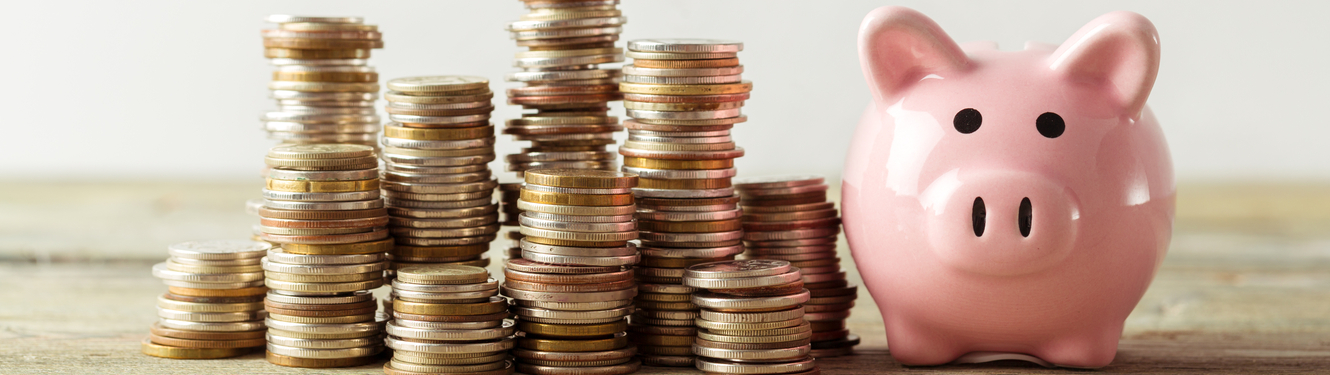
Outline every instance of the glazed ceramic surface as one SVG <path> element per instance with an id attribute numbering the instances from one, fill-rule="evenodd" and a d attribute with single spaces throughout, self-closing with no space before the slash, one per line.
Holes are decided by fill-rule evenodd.
<path id="1" fill-rule="evenodd" d="M 1114 357 L 1125 319 L 1144 293 L 1167 251 L 1174 215 L 1175 187 L 1170 156 L 1161 128 L 1145 104 L 1158 71 L 1159 41 L 1154 25 L 1136 13 L 1116 12 L 1096 18 L 1059 46 L 1030 43 L 1021 51 L 999 51 L 993 43 L 956 44 L 934 21 L 915 11 L 897 6 L 876 9 L 864 19 L 859 36 L 860 61 L 874 99 L 858 126 L 845 164 L 843 187 L 844 228 L 864 282 L 882 311 L 891 355 L 907 366 L 1017 358 L 1061 366 L 1091 368 L 1106 366 Z"/>

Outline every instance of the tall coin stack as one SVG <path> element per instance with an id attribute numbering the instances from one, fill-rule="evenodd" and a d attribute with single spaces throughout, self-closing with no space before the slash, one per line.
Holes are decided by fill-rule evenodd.
<path id="1" fill-rule="evenodd" d="M 508 260 L 502 293 L 514 300 L 520 349 L 513 350 L 519 372 L 529 374 L 589 374 L 612 375 L 636 372 L 642 363 L 633 358 L 637 350 L 626 339 L 626 317 L 633 312 L 632 299 L 637 293 L 631 266 L 639 260 L 635 246 L 628 241 L 637 238 L 631 189 L 637 184 L 637 175 L 608 171 L 560 169 L 527 170 L 519 204 L 524 212 L 520 215 L 522 259 Z"/>
<path id="2" fill-rule="evenodd" d="M 265 302 L 270 312 L 266 323 L 269 328 L 267 357 L 270 362 L 284 366 L 317 368 L 354 366 L 369 363 L 383 348 L 381 334 L 384 317 L 376 315 L 377 306 L 368 291 L 383 285 L 387 265 L 386 253 L 393 245 L 386 226 L 388 219 L 380 197 L 377 160 L 370 146 L 343 144 L 312 144 L 308 145 L 281 145 L 271 149 L 265 161 L 270 168 L 264 205 L 260 208 L 262 239 L 282 246 L 269 252 L 262 264 L 270 291 Z"/>
<path id="3" fill-rule="evenodd" d="M 142 353 L 152 356 L 179 359 L 208 359 L 234 357 L 248 353 L 264 345 L 264 307 L 262 300 L 265 291 L 260 259 L 271 246 L 264 242 L 240 240 L 211 240 L 179 243 L 168 246 L 169 260 L 153 266 L 153 275 L 163 280 L 168 286 L 168 293 L 159 296 L 157 301 L 159 321 L 150 328 L 150 336 L 142 342 Z"/>
<path id="4" fill-rule="evenodd" d="M 810 297 L 809 291 L 805 289 L 800 270 L 781 260 L 737 260 L 701 264 L 689 267 L 684 277 L 684 285 L 704 290 L 694 294 L 691 300 L 702 308 L 696 323 L 699 328 L 693 351 L 698 356 L 695 367 L 709 374 L 815 374 L 819 372 L 814 359 L 810 357 L 812 329 L 802 306 Z"/>
<path id="5" fill-rule="evenodd" d="M 517 53 L 514 65 L 523 70 L 508 75 L 508 81 L 523 82 L 527 86 L 508 89 L 508 103 L 536 111 L 508 121 L 504 132 L 521 141 L 532 141 L 531 145 L 520 153 L 507 156 L 508 170 L 519 173 L 535 168 L 563 168 L 613 170 L 616 156 L 605 147 L 615 143 L 611 135 L 622 129 L 616 117 L 608 116 L 608 102 L 620 100 L 618 85 L 619 69 L 601 69 L 600 64 L 624 61 L 622 49 L 613 47 L 626 20 L 616 8 L 619 0 L 523 0 L 530 12 L 506 27 L 520 47 L 528 47 L 528 51 Z"/>
<path id="6" fill-rule="evenodd" d="M 277 68 L 269 85 L 271 97 L 277 101 L 278 110 L 264 113 L 261 118 L 270 138 L 280 140 L 284 143 L 348 143 L 374 146 L 379 121 L 373 106 L 379 90 L 378 76 L 373 67 L 366 65 L 372 49 L 383 48 L 382 36 L 375 25 L 365 25 L 360 17 L 312 17 L 271 14 L 266 20 L 280 25 L 277 29 L 263 31 L 265 55 Z"/>
<path id="7" fill-rule="evenodd" d="M 680 286 L 685 267 L 695 264 L 732 259 L 741 252 L 741 215 L 730 179 L 736 174 L 732 160 L 744 154 L 729 137 L 734 124 L 747 120 L 739 111 L 749 95 L 751 84 L 741 79 L 743 68 L 736 59 L 743 43 L 720 40 L 690 39 L 650 39 L 630 41 L 628 56 L 634 58 L 633 65 L 624 67 L 622 87 L 628 116 L 629 138 L 618 150 L 625 157 L 623 171 L 639 174 L 638 201 L 643 260 L 636 275 L 642 283 L 633 331 L 647 364 L 673 366 L 691 366 L 692 324 L 699 308 L 687 301 L 691 288 Z"/>
<path id="8" fill-rule="evenodd" d="M 827 201 L 827 187 L 822 176 L 777 176 L 739 179 L 735 185 L 743 200 L 745 240 L 747 251 L 742 256 L 746 259 L 775 259 L 784 260 L 801 269 L 803 280 L 812 297 L 804 306 L 807 313 L 805 317 L 812 325 L 812 357 L 832 357 L 850 354 L 860 341 L 858 336 L 850 334 L 845 323 L 857 298 L 857 286 L 849 283 L 835 251 L 841 222 L 835 204 Z"/>
<path id="9" fill-rule="evenodd" d="M 388 375 L 441 374 L 505 375 L 512 373 L 512 363 L 508 361 L 507 351 L 513 347 L 512 335 L 514 331 L 513 322 L 503 319 L 508 316 L 507 301 L 498 295 L 498 283 L 484 268 L 461 265 L 428 265 L 399 268 L 393 284 L 393 319 L 386 324 L 387 346 L 394 349 L 392 360 L 383 369 Z"/>
<path id="10" fill-rule="evenodd" d="M 389 91 L 384 95 L 389 103 L 386 109 L 392 122 L 385 124 L 382 157 L 385 162 L 383 189 L 390 216 L 390 229 L 398 244 L 392 252 L 394 269 L 415 265 L 450 263 L 485 267 L 490 261 L 484 256 L 499 229 L 497 207 L 493 200 L 493 192 L 498 184 L 487 163 L 494 160 L 495 129 L 489 120 L 494 107 L 490 101 L 493 96 L 486 78 L 470 76 L 426 76 L 394 79 L 387 82 Z"/>

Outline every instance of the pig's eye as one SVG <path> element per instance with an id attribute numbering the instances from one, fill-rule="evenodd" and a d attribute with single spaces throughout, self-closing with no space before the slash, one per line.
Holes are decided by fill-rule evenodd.
<path id="1" fill-rule="evenodd" d="M 969 134 L 975 132 L 980 128 L 982 121 L 982 116 L 979 111 L 972 108 L 967 108 L 958 112 L 953 119 L 953 123 L 956 130 L 963 134 Z"/>
<path id="2" fill-rule="evenodd" d="M 1036 120 L 1036 127 L 1040 134 L 1048 138 L 1056 138 L 1063 134 L 1065 130 L 1065 122 L 1057 113 L 1047 112 L 1040 115 Z"/>

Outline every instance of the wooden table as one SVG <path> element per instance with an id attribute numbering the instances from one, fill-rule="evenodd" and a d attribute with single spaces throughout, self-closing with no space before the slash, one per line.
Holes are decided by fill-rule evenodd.
<path id="1" fill-rule="evenodd" d="M 380 365 L 324 370 L 293 369 L 268 364 L 259 353 L 235 359 L 190 361 L 160 359 L 139 354 L 139 343 L 155 318 L 155 298 L 166 288 L 149 273 L 150 264 L 164 260 L 166 244 L 190 239 L 244 237 L 255 220 L 242 212 L 242 202 L 257 195 L 258 183 L 214 184 L 127 183 L 93 184 L 0 182 L 0 250 L 0 374 L 193 374 L 216 373 L 271 374 L 310 373 L 381 374 Z M 1330 186 L 1184 185 L 1180 190 L 1178 226 L 1168 258 L 1151 288 L 1129 318 L 1116 360 L 1101 373 L 1330 373 Z M 818 360 L 826 374 L 931 372 L 989 374 L 1069 372 L 1081 371 L 1042 368 L 1021 362 L 915 368 L 901 366 L 889 357 L 878 310 L 862 288 L 849 328 L 864 339 L 855 356 Z M 694 370 L 647 367 L 642 374 L 698 373 Z M 855 282 L 860 276 L 847 263 Z"/>

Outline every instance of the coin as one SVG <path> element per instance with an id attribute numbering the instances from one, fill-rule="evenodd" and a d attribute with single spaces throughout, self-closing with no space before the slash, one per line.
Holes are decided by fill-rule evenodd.
<path id="1" fill-rule="evenodd" d="M 397 269 L 397 278 L 405 282 L 427 284 L 465 284 L 483 282 L 489 278 L 488 272 L 482 268 L 469 266 L 442 265 L 438 266 L 419 266 Z"/>
<path id="2" fill-rule="evenodd" d="M 146 338 L 141 343 L 141 352 L 147 355 L 156 357 L 176 359 L 213 359 L 234 357 L 246 354 L 252 352 L 253 348 L 249 347 L 229 348 L 192 348 L 178 347 L 156 344 Z"/>
<path id="3" fill-rule="evenodd" d="M 501 297 L 491 297 L 488 301 L 479 303 L 439 304 L 408 302 L 396 299 L 393 303 L 393 311 L 411 314 L 430 315 L 448 315 L 452 316 L 461 315 L 482 315 L 493 314 L 504 311 L 507 307 L 507 301 Z"/>
<path id="4" fill-rule="evenodd" d="M 290 367 L 313 368 L 329 368 L 359 366 L 374 362 L 378 359 L 373 356 L 367 356 L 344 358 L 305 358 L 288 356 L 268 351 L 266 354 L 267 361 L 274 364 Z"/>

